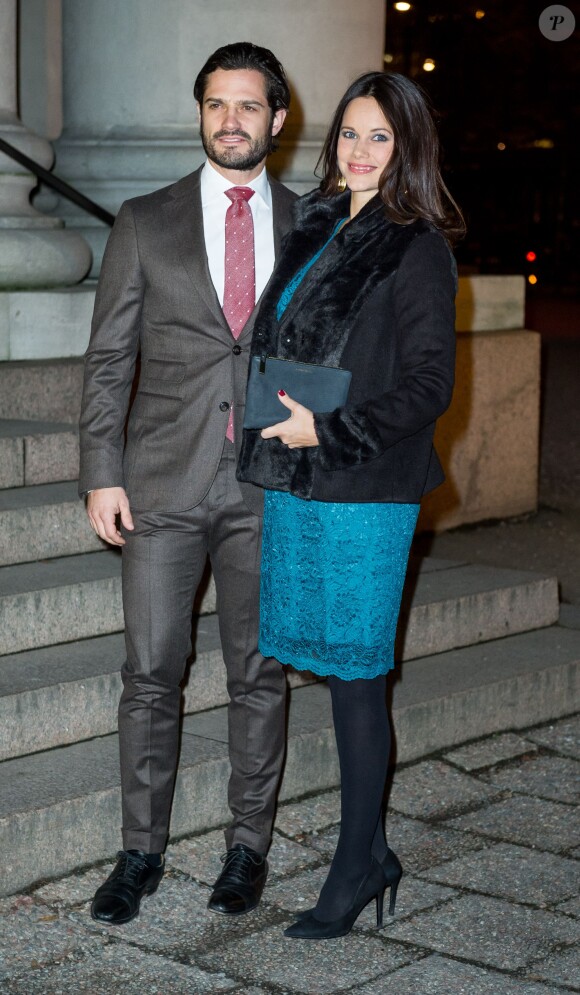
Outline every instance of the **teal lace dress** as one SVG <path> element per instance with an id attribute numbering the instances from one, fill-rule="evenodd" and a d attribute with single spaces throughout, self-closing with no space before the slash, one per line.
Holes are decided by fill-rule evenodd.
<path id="1" fill-rule="evenodd" d="M 262 550 L 259 647 L 262 655 L 275 657 L 282 663 L 323 676 L 335 675 L 343 679 L 372 678 L 389 671 L 394 665 L 394 642 L 410 547 L 419 509 L 418 504 L 318 502 L 301 500 L 286 492 L 266 491 Z M 278 306 L 278 320 L 306 274 L 345 221 L 341 221 L 321 250 L 296 275 L 281 296 Z"/>

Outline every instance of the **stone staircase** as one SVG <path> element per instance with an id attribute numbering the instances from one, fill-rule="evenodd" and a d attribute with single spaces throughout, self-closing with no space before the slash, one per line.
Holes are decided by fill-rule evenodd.
<path id="1" fill-rule="evenodd" d="M 77 361 L 0 365 L 0 509 L 0 845 L 5 856 L 0 894 L 9 894 L 39 880 L 112 855 L 119 845 L 120 803 L 116 717 L 123 650 L 119 552 L 105 548 L 88 527 L 75 486 L 80 368 Z M 557 578 L 426 558 L 411 563 L 405 594 L 399 653 L 405 664 L 394 673 L 391 704 L 396 736 L 396 756 L 399 763 L 502 729 L 519 728 L 571 713 L 579 706 L 575 683 L 580 659 L 580 623 L 575 615 L 560 625 Z M 174 836 L 200 831 L 227 821 L 226 782 L 228 777 L 226 691 L 215 612 L 215 590 L 208 574 L 196 606 L 196 654 L 185 686 L 182 749 L 172 820 Z M 290 798 L 337 785 L 338 779 L 327 688 L 307 675 L 292 674 L 287 758 L 281 797 Z"/>

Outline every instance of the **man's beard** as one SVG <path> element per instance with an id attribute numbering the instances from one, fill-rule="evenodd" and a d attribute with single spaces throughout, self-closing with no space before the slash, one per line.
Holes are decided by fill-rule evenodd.
<path id="1" fill-rule="evenodd" d="M 271 135 L 266 133 L 254 139 L 247 133 L 239 129 L 231 131 L 221 130 L 210 136 L 205 133 L 202 122 L 200 131 L 204 150 L 209 160 L 223 168 L 244 171 L 250 171 L 260 164 L 271 151 Z M 227 135 L 237 135 L 244 138 L 248 142 L 248 146 L 241 150 L 237 147 L 218 149 L 216 140 Z"/>

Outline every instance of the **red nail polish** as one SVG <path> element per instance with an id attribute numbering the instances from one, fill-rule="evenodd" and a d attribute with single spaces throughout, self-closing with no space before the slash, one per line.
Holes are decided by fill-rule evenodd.
<path id="1" fill-rule="evenodd" d="M 281 388 L 278 392 L 279 396 L 286 396 L 286 392 L 282 389 Z"/>

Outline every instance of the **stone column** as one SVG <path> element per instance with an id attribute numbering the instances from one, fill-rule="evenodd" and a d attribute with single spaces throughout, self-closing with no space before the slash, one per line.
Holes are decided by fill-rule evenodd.
<path id="1" fill-rule="evenodd" d="M 279 152 L 270 159 L 270 170 L 300 193 L 315 185 L 314 168 L 332 111 L 348 83 L 361 72 L 383 67 L 385 4 L 372 0 L 360 0 L 355 4 L 336 4 L 335 0 L 244 0 L 223 0 L 217 5 L 204 0 L 102 0 L 63 0 L 64 132 L 56 146 L 59 171 L 70 182 L 114 213 L 125 198 L 145 193 L 176 180 L 198 166 L 203 159 L 192 92 L 194 78 L 210 53 L 225 43 L 248 39 L 272 49 L 285 66 L 293 89 L 293 101 Z M 109 232 L 61 203 L 57 209 L 81 229 L 98 257 Z"/>
<path id="2" fill-rule="evenodd" d="M 36 178 L 4 153 L 0 153 L 0 289 L 48 287 L 74 284 L 83 278 L 89 269 L 91 259 L 89 247 L 78 232 L 64 230 L 63 220 L 42 214 L 30 205 L 30 194 L 36 184 Z M 53 153 L 49 142 L 26 129 L 17 116 L 16 38 L 17 16 L 16 0 L 2 0 L 0 7 L 0 136 L 46 168 L 52 165 Z"/>

